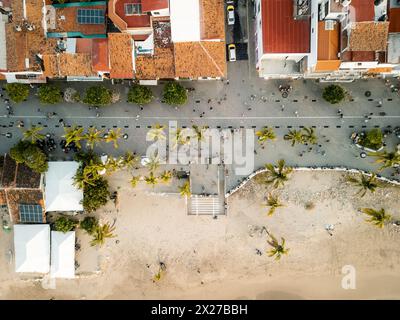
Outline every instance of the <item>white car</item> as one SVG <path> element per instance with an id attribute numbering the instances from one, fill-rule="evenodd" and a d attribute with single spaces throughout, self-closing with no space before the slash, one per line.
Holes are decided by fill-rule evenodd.
<path id="1" fill-rule="evenodd" d="M 228 48 L 229 61 L 236 61 L 236 48 L 235 44 L 230 44 L 229 43 Z"/>
<path id="2" fill-rule="evenodd" d="M 229 5 L 228 7 L 227 5 L 227 15 L 228 25 L 234 25 L 235 21 L 234 5 L 233 7 L 233 5 Z"/>

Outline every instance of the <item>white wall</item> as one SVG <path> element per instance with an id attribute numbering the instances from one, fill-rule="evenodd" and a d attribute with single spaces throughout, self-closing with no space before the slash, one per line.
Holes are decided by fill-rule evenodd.
<path id="1" fill-rule="evenodd" d="M 255 43 L 256 51 L 256 66 L 258 69 L 263 53 L 263 43 L 262 22 L 261 18 L 262 16 L 261 11 L 262 13 L 262 5 L 261 0 L 256 0 L 255 3 L 256 18 L 255 21 L 255 30 L 256 34 L 255 37 L 256 45 Z"/>
<path id="2" fill-rule="evenodd" d="M 340 66 L 340 69 L 363 69 L 376 68 L 378 64 L 379 63 L 375 61 L 373 62 L 342 62 Z"/>
<path id="3" fill-rule="evenodd" d="M 151 11 L 152 16 L 161 17 L 165 16 L 169 16 L 170 14 L 169 8 L 165 8 L 167 9 L 155 10 L 157 11 Z"/>
<path id="4" fill-rule="evenodd" d="M 307 70 L 311 70 L 314 69 L 317 63 L 318 45 L 318 5 L 316 1 L 312 1 L 311 10 L 311 26 L 310 47 L 310 53 L 308 57 Z"/>
<path id="5" fill-rule="evenodd" d="M 171 34 L 172 42 L 185 42 L 200 41 L 200 5 L 199 0 L 170 0 L 170 6 Z"/>
<path id="6" fill-rule="evenodd" d="M 263 54 L 260 60 L 268 59 L 285 60 L 293 60 L 296 62 L 297 62 L 301 61 L 304 57 L 309 56 L 309 54 L 299 53 L 292 53 L 288 54 L 284 53 L 282 54 Z"/>
<path id="7" fill-rule="evenodd" d="M 0 69 L 6 70 L 7 68 L 7 62 L 6 43 L 6 38 L 5 23 L 7 22 L 8 18 L 6 15 L 0 14 Z"/>

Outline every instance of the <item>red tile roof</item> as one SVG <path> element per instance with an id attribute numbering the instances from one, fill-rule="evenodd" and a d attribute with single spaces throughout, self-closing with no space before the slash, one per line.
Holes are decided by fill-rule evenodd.
<path id="1" fill-rule="evenodd" d="M 3 0 L 1 1 L 4 8 L 10 8 L 11 6 L 11 2 L 13 1 L 9 0 Z"/>
<path id="2" fill-rule="evenodd" d="M 92 65 L 94 70 L 97 71 L 110 71 L 109 63 L 108 48 L 108 39 L 93 39 L 92 46 Z"/>
<path id="3" fill-rule="evenodd" d="M 92 39 L 82 38 L 77 38 L 76 41 L 76 53 L 84 53 L 91 54 L 92 50 Z"/>
<path id="4" fill-rule="evenodd" d="M 168 0 L 142 0 L 142 12 L 157 11 L 155 10 L 167 9 L 169 6 L 169 4 Z"/>
<path id="5" fill-rule="evenodd" d="M 262 0 L 262 19 L 263 41 L 263 49 L 264 53 L 310 53 L 310 19 L 298 20 L 294 20 L 293 15 L 293 0 Z"/>
<path id="6" fill-rule="evenodd" d="M 392 8 L 391 10 L 390 8 L 389 17 L 390 24 L 389 31 L 390 33 L 395 32 L 400 32 L 400 8 Z"/>
<path id="7" fill-rule="evenodd" d="M 150 25 L 150 16 L 146 14 L 138 15 L 126 15 L 125 12 L 125 4 L 137 3 L 141 3 L 140 2 L 139 0 L 116 0 L 115 3 L 115 13 L 126 23 L 128 28 L 145 27 L 149 27 Z"/>
<path id="8" fill-rule="evenodd" d="M 374 0 L 352 0 L 349 7 L 350 11 L 349 12 L 350 21 L 355 22 L 375 21 L 374 20 L 375 16 L 374 7 Z"/>

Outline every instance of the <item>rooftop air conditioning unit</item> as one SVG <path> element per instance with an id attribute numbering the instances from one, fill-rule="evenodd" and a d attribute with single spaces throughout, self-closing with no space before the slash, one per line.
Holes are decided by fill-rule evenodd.
<path id="1" fill-rule="evenodd" d="M 335 21 L 331 20 L 325 20 L 325 30 L 334 30 L 335 25 Z"/>
<path id="2" fill-rule="evenodd" d="M 26 28 L 28 31 L 33 31 L 35 29 L 34 25 L 30 24 L 28 24 L 27 23 Z"/>
<path id="3" fill-rule="evenodd" d="M 350 5 L 351 1 L 352 0 L 342 0 L 341 3 L 343 7 L 346 7 Z"/>

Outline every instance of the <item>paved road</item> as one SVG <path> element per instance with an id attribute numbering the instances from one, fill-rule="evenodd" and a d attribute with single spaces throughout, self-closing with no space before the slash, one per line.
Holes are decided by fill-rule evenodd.
<path id="1" fill-rule="evenodd" d="M 228 74 L 229 82 L 216 81 L 182 82 L 186 86 L 196 88 L 190 95 L 188 104 L 177 109 L 163 104 L 156 100 L 142 110 L 137 106 L 125 103 L 128 85 L 116 85 L 112 87 L 121 92 L 121 102 L 100 109 L 101 116 L 97 118 L 94 111 L 83 105 L 62 103 L 56 106 L 42 106 L 33 94 L 27 102 L 14 106 L 14 116 L 8 118 L 0 116 L 0 133 L 12 132 L 13 136 L 12 140 L 1 136 L 0 152 L 5 153 L 23 135 L 15 125 L 17 120 L 24 120 L 26 128 L 32 125 L 46 126 L 44 131 L 55 134 L 56 138 L 63 134 L 63 128 L 59 127 L 58 118 L 46 120 L 46 112 L 53 111 L 69 125 L 92 126 L 105 129 L 120 127 L 129 135 L 129 139 L 121 142 L 119 150 L 115 150 L 109 145 L 101 145 L 96 151 L 120 154 L 129 149 L 144 154 L 148 145 L 144 139 L 149 127 L 157 123 L 168 125 L 168 120 L 177 120 L 178 126 L 207 125 L 212 128 L 247 128 L 258 129 L 264 126 L 273 126 L 278 136 L 278 141 L 266 145 L 265 149 L 259 149 L 255 157 L 255 169 L 268 162 L 274 162 L 280 158 L 285 158 L 290 165 L 338 165 L 355 167 L 366 170 L 377 169 L 370 159 L 360 159 L 358 149 L 351 145 L 349 137 L 352 132 L 375 127 L 400 126 L 400 110 L 399 97 L 396 93 L 392 93 L 382 80 L 363 80 L 344 85 L 353 99 L 338 106 L 328 105 L 321 97 L 321 88 L 327 85 L 308 80 L 292 81 L 293 90 L 287 99 L 282 98 L 277 88 L 282 81 L 267 81 L 256 78 L 254 70 L 249 71 L 247 60 L 229 64 Z M 303 126 L 314 126 L 323 146 L 300 157 L 299 153 L 306 147 L 291 147 L 289 143 L 283 140 L 283 135 L 291 128 L 299 128 Z M 72 86 L 83 90 L 91 83 L 71 83 L 57 82 L 61 87 Z M 400 140 L 391 135 L 387 140 L 388 148 L 393 148 Z M 236 184 L 239 178 L 231 174 L 228 180 L 228 188 Z M 56 153 L 50 157 L 69 159 L 70 155 Z M 156 96 L 160 96 L 162 86 L 158 86 L 153 88 Z M 371 120 L 364 122 L 365 114 L 374 113 Z M 372 92 L 371 98 L 366 98 L 364 93 L 367 89 Z M 344 114 L 343 120 L 338 117 L 338 107 Z M 0 115 L 5 113 L 5 106 L 0 104 Z M 386 117 L 379 116 L 379 112 L 386 112 Z M 383 175 L 390 176 L 392 171 L 388 170 Z M 378 109 L 379 101 L 383 102 L 382 107 Z M 325 157 L 320 153 L 325 150 Z"/>

